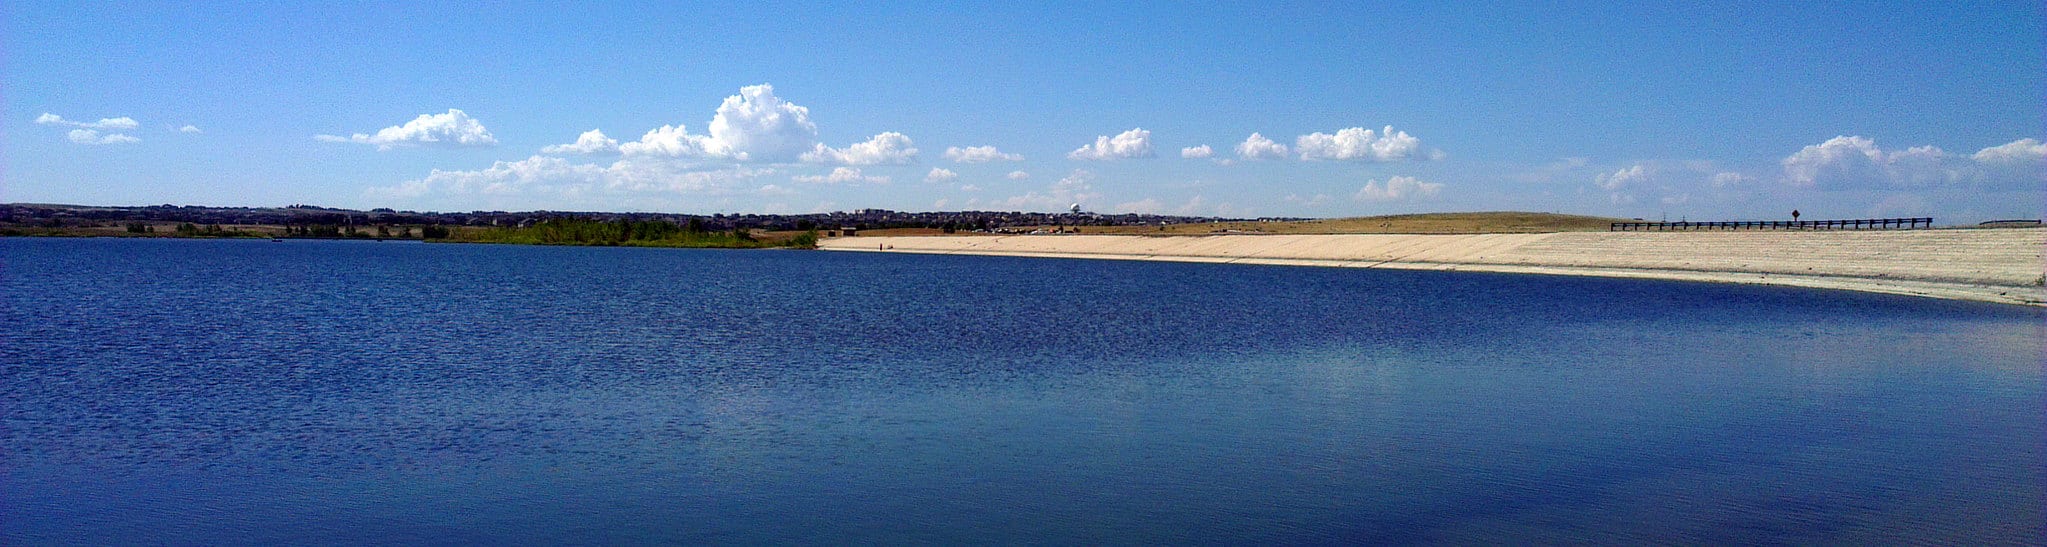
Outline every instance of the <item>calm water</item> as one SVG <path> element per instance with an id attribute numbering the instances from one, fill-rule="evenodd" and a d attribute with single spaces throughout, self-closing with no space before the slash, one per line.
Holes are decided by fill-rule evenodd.
<path id="1" fill-rule="evenodd" d="M 1850 293 L 1642 281 L 1455 273 L 777 251 L 708 251 L 291 241 L 63 240 L 4 238 L 0 253 L 0 544 L 912 543 L 1827 542 L 2042 543 L 2047 430 L 2041 309 Z"/>

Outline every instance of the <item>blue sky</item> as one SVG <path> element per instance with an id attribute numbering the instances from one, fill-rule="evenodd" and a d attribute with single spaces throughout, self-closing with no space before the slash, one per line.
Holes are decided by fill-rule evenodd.
<path id="1" fill-rule="evenodd" d="M 3 13 L 1 201 L 100 204 L 316 205 L 423 210 L 529 209 L 795 213 L 870 208 L 905 210 L 1059 210 L 1076 201 L 1092 211 L 1324 217 L 1435 211 L 1518 210 L 1691 220 L 1777 218 L 1798 207 L 1813 219 L 1926 214 L 1959 223 L 2047 214 L 2047 16 L 2038 2 L 1656 4 L 1603 2 L 1486 5 L 1090 3 L 905 4 L 483 5 L 88 3 L 12 2 Z"/>

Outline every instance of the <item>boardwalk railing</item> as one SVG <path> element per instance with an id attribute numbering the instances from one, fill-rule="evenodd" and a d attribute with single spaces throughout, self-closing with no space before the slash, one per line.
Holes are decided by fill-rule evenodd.
<path id="1" fill-rule="evenodd" d="M 1933 221 L 1931 217 L 1899 218 L 1799 221 L 1723 221 L 1701 222 L 1623 222 L 1611 223 L 1610 231 L 1693 231 L 1716 230 L 1855 230 L 1931 228 Z"/>

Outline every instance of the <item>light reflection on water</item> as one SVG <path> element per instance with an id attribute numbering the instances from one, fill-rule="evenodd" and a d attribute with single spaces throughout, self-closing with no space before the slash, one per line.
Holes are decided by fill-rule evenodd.
<path id="1" fill-rule="evenodd" d="M 1000 542 L 1888 542 L 1903 539 L 1961 543 L 2037 541 L 2042 525 L 2043 314 L 2035 309 L 1793 289 L 1505 275 L 929 256 L 288 242 L 3 239 L 0 458 L 0 539 L 7 543 L 237 543 Z"/>

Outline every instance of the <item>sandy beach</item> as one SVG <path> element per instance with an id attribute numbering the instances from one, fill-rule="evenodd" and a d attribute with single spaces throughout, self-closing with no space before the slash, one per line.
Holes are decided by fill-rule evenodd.
<path id="1" fill-rule="evenodd" d="M 1068 235 L 840 237 L 821 241 L 820 249 L 840 251 L 957 254 L 1493 272 L 1644 278 L 1713 282 L 1748 283 L 1851 290 L 2039 306 L 2047 304 L 2042 280 L 2047 278 L 2047 228 L 1864 231 L 1588 232 L 1429 235 L 1401 234 L 1231 235 L 1181 236 Z"/>

